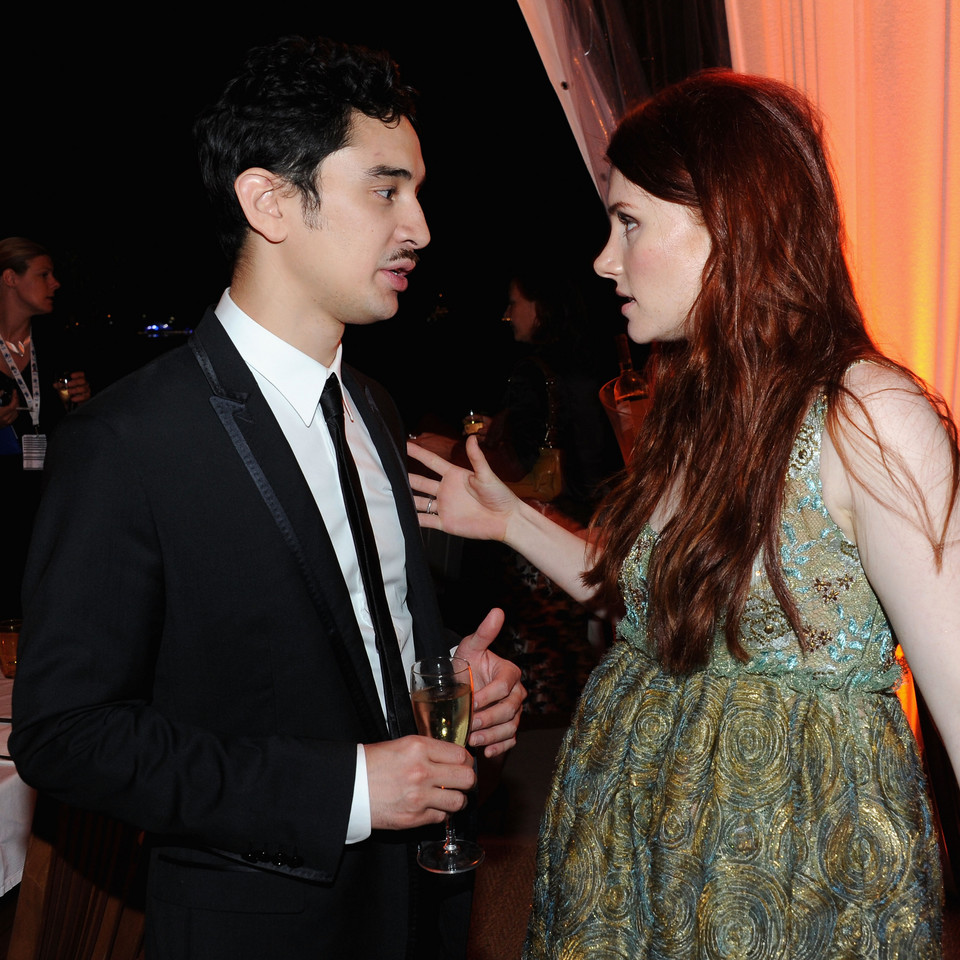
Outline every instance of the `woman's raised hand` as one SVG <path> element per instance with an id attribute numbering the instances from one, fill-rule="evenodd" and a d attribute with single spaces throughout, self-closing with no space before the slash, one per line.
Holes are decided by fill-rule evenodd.
<path id="1" fill-rule="evenodd" d="M 508 522 L 521 502 L 494 473 L 480 449 L 477 439 L 473 435 L 466 440 L 466 453 L 473 470 L 457 466 L 412 442 L 408 442 L 408 454 L 441 478 L 437 480 L 410 473 L 410 485 L 417 494 L 414 498 L 421 526 L 444 531 L 452 535 L 475 539 L 504 541 L 506 537 Z"/>

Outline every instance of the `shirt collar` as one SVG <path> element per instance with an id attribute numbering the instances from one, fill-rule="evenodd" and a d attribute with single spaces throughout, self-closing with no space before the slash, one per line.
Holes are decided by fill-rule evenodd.
<path id="1" fill-rule="evenodd" d="M 279 392 L 294 409 L 306 426 L 310 426 L 317 412 L 321 393 L 329 375 L 334 372 L 342 384 L 341 367 L 342 344 L 338 345 L 332 364 L 327 367 L 305 354 L 263 327 L 238 307 L 232 299 L 228 288 L 223 294 L 215 309 L 216 315 L 244 361 Z"/>

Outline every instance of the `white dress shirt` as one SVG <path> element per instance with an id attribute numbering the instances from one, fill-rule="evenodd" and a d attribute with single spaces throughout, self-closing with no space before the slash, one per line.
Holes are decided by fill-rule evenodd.
<path id="1" fill-rule="evenodd" d="M 385 589 L 407 677 L 415 658 L 411 618 L 406 601 L 405 546 L 391 487 L 369 433 L 355 407 L 340 373 L 342 345 L 329 369 L 261 326 L 234 304 L 227 289 L 217 305 L 215 313 L 256 380 L 298 462 L 322 516 L 347 586 L 383 709 L 384 705 L 383 682 L 373 623 L 368 607 L 357 555 L 340 485 L 329 480 L 338 475 L 335 452 L 329 430 L 318 406 L 328 376 L 335 372 L 343 390 L 346 438 L 357 467 L 378 550 Z M 358 744 L 358 761 L 353 803 L 346 842 L 356 842 L 369 836 L 371 829 L 365 760 L 362 746 Z"/>

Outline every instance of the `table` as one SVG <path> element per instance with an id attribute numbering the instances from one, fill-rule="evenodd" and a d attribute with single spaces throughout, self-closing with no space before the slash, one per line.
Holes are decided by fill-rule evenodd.
<path id="1" fill-rule="evenodd" d="M 30 832 L 36 796 L 34 791 L 21 780 L 12 761 L 0 759 L 0 897 L 20 882 L 23 870 L 27 843 Z M 10 725 L 13 680 L 0 677 L 0 717 L 8 718 L 0 723 L 0 754 L 8 756 L 7 741 Z"/>

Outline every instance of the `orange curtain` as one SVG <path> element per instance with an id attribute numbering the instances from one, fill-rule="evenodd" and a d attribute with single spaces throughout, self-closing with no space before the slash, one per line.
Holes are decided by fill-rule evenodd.
<path id="1" fill-rule="evenodd" d="M 884 350 L 916 371 L 944 395 L 956 415 L 960 405 L 960 117 L 960 2 L 953 0 L 725 0 L 734 70 L 778 77 L 805 91 L 822 108 L 845 211 L 851 266 L 873 335 Z"/>
<path id="2" fill-rule="evenodd" d="M 957 356 L 960 349 L 960 2 L 947 0 L 725 0 L 734 70 L 777 77 L 805 91 L 822 109 L 845 214 L 849 243 L 848 256 L 872 333 L 883 349 L 921 375 L 944 395 L 956 415 L 960 393 Z M 915 691 L 909 671 L 898 694 L 915 733 L 919 728 Z"/>

